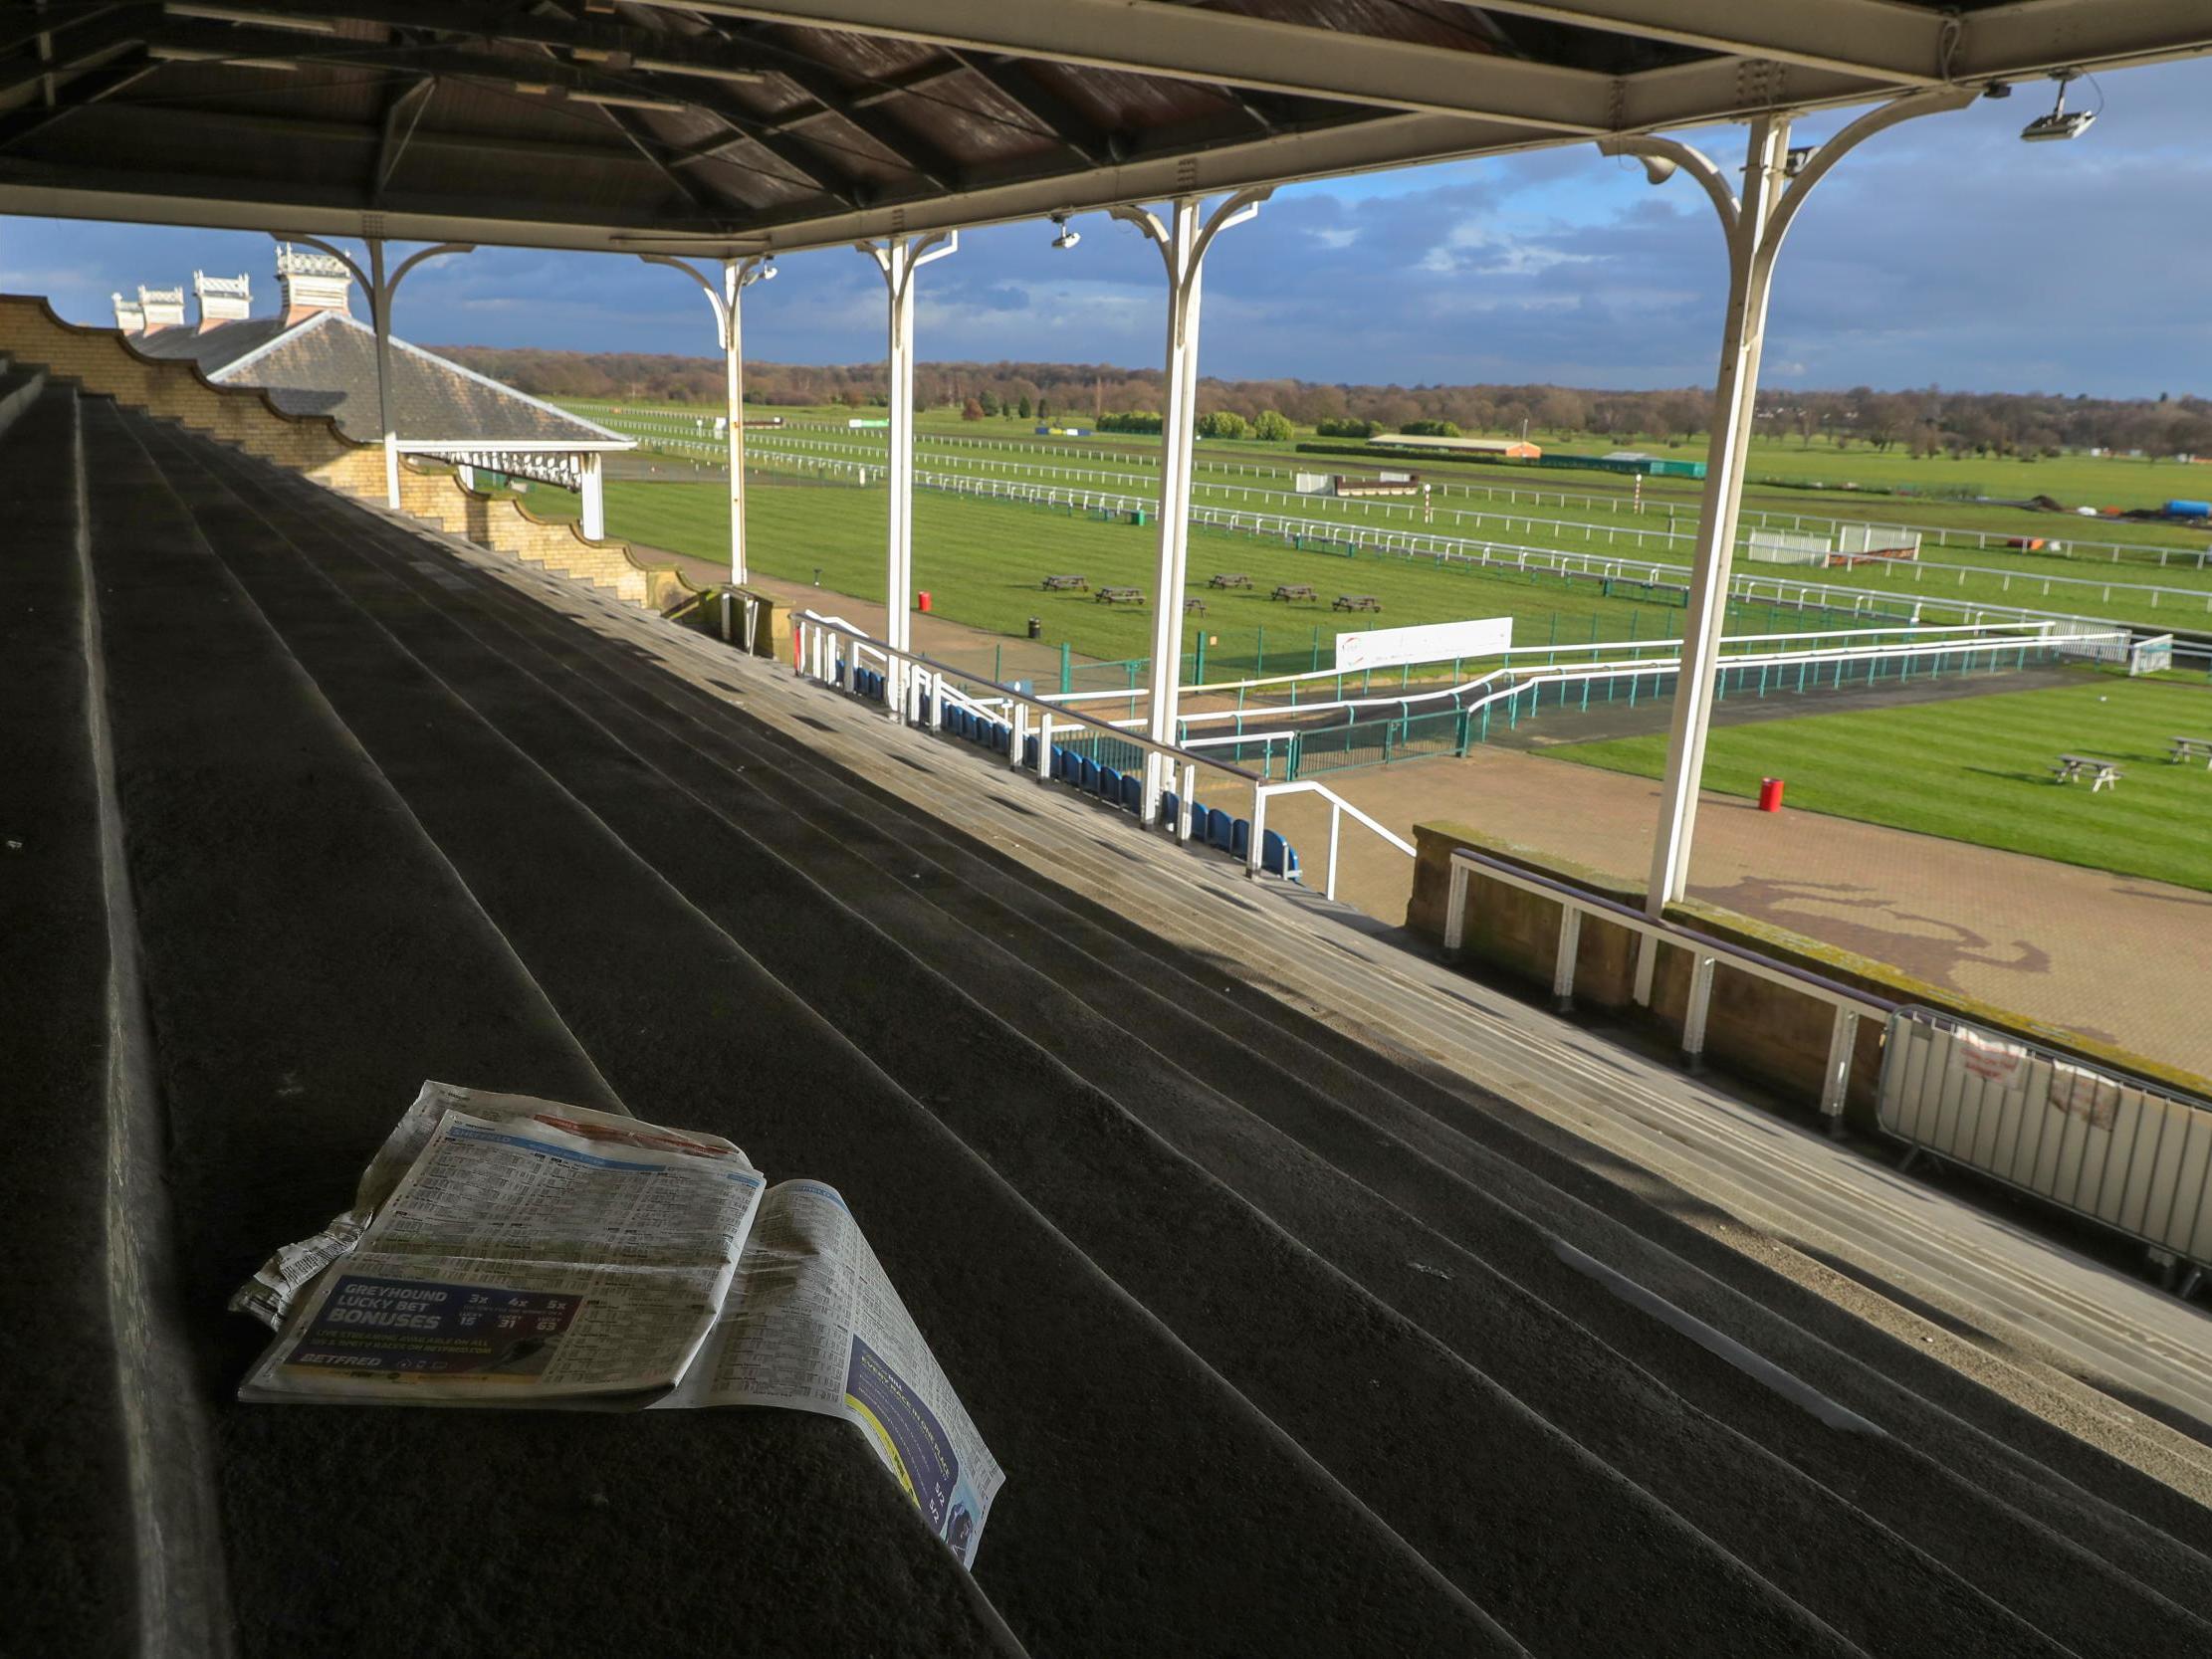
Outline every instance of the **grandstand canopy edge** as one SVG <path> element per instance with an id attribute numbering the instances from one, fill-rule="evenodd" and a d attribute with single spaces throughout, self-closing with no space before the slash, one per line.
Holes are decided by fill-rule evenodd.
<path id="1" fill-rule="evenodd" d="M 1814 0 L 1759 7 L 1726 0 L 774 0 L 681 4 L 650 0 L 223 0 L 223 4 L 8 4 L 0 5 L 0 213 L 611 251 L 720 254 L 803 248 L 1722 121 L 1769 111 L 1865 103 L 1934 86 L 2028 79 L 2061 68 L 2111 68 L 2212 52 L 2212 7 L 2199 0 Z"/>

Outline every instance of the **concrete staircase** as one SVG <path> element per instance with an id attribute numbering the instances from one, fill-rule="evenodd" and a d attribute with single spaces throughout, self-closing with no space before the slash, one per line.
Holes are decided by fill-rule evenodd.
<path id="1" fill-rule="evenodd" d="M 350 440 L 327 417 L 301 417 L 282 410 L 259 389 L 212 385 L 189 361 L 146 358 L 132 351 L 120 330 L 66 323 L 42 298 L 0 295 L 0 353 L 105 396 L 226 442 L 367 504 L 382 505 L 387 499 L 382 450 Z M 540 519 L 517 502 L 468 490 L 447 472 L 428 470 L 402 458 L 400 499 L 405 513 L 476 544 L 609 591 L 629 605 L 663 609 L 692 589 L 673 565 L 641 562 L 623 542 L 588 540 L 572 522 Z"/>
<path id="2" fill-rule="evenodd" d="M 257 1655 L 370 1639 L 447 1652 L 512 1642 L 517 1607 L 559 1609 L 559 1651 L 1205 1654 L 2191 1654 L 2212 1645 L 2212 1526 L 2204 1446 L 2122 1397 L 2183 1420 L 2198 1348 L 2136 1288 L 2085 1305 L 2093 1265 L 1853 1172 L 1846 1154 L 1352 931 L 1343 915 L 1156 837 L 598 594 L 338 501 L 293 471 L 57 385 L 1 441 L 0 645 L 33 695 L 0 727 L 27 824 L 0 970 L 40 973 L 41 996 L 0 1015 L 29 1084 L 17 1125 L 43 1156 L 5 1165 L 20 1329 L 58 1334 L 7 1360 L 9 1485 L 52 1494 L 53 1529 L 18 1531 L 10 1576 L 36 1588 L 26 1649 L 103 1651 L 184 1618 Z M 949 1562 L 846 1427 L 766 1412 L 630 1417 L 238 1407 L 228 1397 L 259 1337 L 220 1302 L 265 1251 L 340 1207 L 358 1166 L 423 1076 L 611 1106 L 731 1135 L 767 1168 L 838 1184 L 1008 1473 L 972 1581 Z M 45 1586 L 132 1585 L 84 1601 Z"/>

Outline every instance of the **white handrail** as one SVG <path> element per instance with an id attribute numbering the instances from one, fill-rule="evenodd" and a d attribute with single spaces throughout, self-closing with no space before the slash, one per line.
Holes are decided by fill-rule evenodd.
<path id="1" fill-rule="evenodd" d="M 1335 900 L 1341 819 L 1346 814 L 1410 858 L 1418 858 L 1415 846 L 1350 802 L 1324 786 L 1306 779 L 1276 784 L 1262 784 L 1256 787 L 1247 858 L 1247 874 L 1256 875 L 1261 871 L 1267 802 L 1276 796 L 1308 792 L 1320 795 L 1331 805 L 1327 857 L 1324 872 L 1324 897 Z"/>

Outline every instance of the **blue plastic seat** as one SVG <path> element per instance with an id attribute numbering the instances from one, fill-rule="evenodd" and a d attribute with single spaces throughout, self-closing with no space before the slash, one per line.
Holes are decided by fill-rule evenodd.
<path id="1" fill-rule="evenodd" d="M 1220 809 L 1207 809 L 1206 839 L 1210 845 L 1220 850 L 1227 851 L 1232 847 L 1232 821 L 1226 812 Z"/>
<path id="2" fill-rule="evenodd" d="M 1179 822 L 1178 816 L 1181 806 L 1180 798 L 1174 790 L 1163 791 L 1160 804 L 1159 825 L 1172 835 L 1176 833 Z"/>
<path id="3" fill-rule="evenodd" d="M 833 682 L 840 686 L 844 685 L 846 680 L 846 665 L 842 659 L 837 659 L 833 664 Z"/>
<path id="4" fill-rule="evenodd" d="M 1035 769 L 1039 752 L 1039 739 L 1033 734 L 1025 735 L 1023 743 L 1022 764 L 1024 768 Z"/>
<path id="5" fill-rule="evenodd" d="M 1122 807 L 1134 812 L 1141 812 L 1143 788 L 1141 777 L 1132 771 L 1121 775 L 1119 797 Z"/>
<path id="6" fill-rule="evenodd" d="M 1080 759 L 1080 768 L 1078 776 L 1078 785 L 1085 793 L 1096 793 L 1098 786 L 1100 769 L 1094 760 L 1086 756 Z"/>
<path id="7" fill-rule="evenodd" d="M 1012 729 L 1010 726 L 1002 722 L 994 724 L 993 736 L 993 745 L 997 753 L 1009 755 L 1011 751 Z"/>
<path id="8" fill-rule="evenodd" d="M 1295 867 L 1295 858 L 1284 838 L 1274 831 L 1265 831 L 1262 837 L 1261 866 L 1264 871 L 1280 876 L 1290 873 Z"/>
<path id="9" fill-rule="evenodd" d="M 1233 856 L 1240 859 L 1248 857 L 1249 851 L 1251 826 L 1248 820 L 1238 818 L 1233 821 L 1231 832 L 1231 842 L 1229 850 Z"/>
<path id="10" fill-rule="evenodd" d="M 1114 767 L 1100 766 L 1095 781 L 1095 791 L 1102 799 L 1118 804 L 1120 797 L 1120 783 L 1121 775 Z"/>

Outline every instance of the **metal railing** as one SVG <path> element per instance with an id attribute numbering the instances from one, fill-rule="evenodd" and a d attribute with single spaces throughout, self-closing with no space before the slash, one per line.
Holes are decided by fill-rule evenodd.
<path id="1" fill-rule="evenodd" d="M 1592 916 L 1638 934 L 1640 951 L 1634 1000 L 1641 1006 L 1650 1006 L 1658 946 L 1664 944 L 1683 950 L 1692 963 L 1679 1048 L 1691 1068 L 1701 1065 L 1715 976 L 1722 969 L 1780 985 L 1833 1007 L 1833 1021 L 1818 1106 L 1833 1135 L 1840 1132 L 1862 1017 L 1887 1018 L 1899 1005 L 1738 945 L 1707 935 L 1462 847 L 1451 854 L 1442 942 L 1447 952 L 1458 953 L 1463 941 L 1469 875 L 1478 870 L 1487 879 L 1556 901 L 1561 908 L 1551 994 L 1560 1011 L 1571 1008 L 1583 919 Z"/>
<path id="2" fill-rule="evenodd" d="M 1240 766 L 1061 708 L 1047 700 L 911 652 L 895 650 L 846 620 L 807 610 L 792 619 L 793 672 L 853 690 L 863 671 L 883 676 L 882 698 L 892 719 L 926 727 L 949 707 L 1000 726 L 993 746 L 1005 755 L 1008 768 L 1033 772 L 1039 783 L 1056 782 L 1061 743 L 1114 744 L 1154 762 L 1167 785 L 1143 801 L 1139 816 L 1146 828 L 1158 828 L 1161 815 L 1172 815 L 1172 834 L 1186 845 L 1219 812 L 1206 813 L 1198 801 L 1200 770 L 1251 793 L 1252 818 L 1232 821 L 1242 831 L 1225 842 L 1209 827 L 1206 839 L 1243 861 L 1248 876 L 1278 875 L 1296 881 L 1300 875 L 1294 848 L 1264 825 L 1269 795 L 1289 792 L 1318 794 L 1330 807 L 1329 853 L 1323 876 L 1326 894 L 1335 897 L 1340 822 L 1346 814 L 1411 857 L 1412 845 L 1321 784 L 1274 785 Z"/>
<path id="3" fill-rule="evenodd" d="M 1419 857 L 1415 846 L 1359 808 L 1318 783 L 1307 781 L 1255 784 L 1249 863 L 1256 864 L 1263 841 L 1268 800 L 1286 795 L 1310 792 L 1326 800 L 1330 811 L 1323 893 L 1326 898 L 1334 900 L 1336 895 L 1341 823 L 1346 815 L 1410 859 Z"/>
<path id="4" fill-rule="evenodd" d="M 2193 1264 L 2184 1297 L 2212 1265 L 2212 1104 L 1924 1007 L 1897 1009 L 1887 1035 L 1878 1110 L 1880 1127 L 1912 1148 L 1964 1166 L 2130 1237 L 2166 1258 Z"/>

